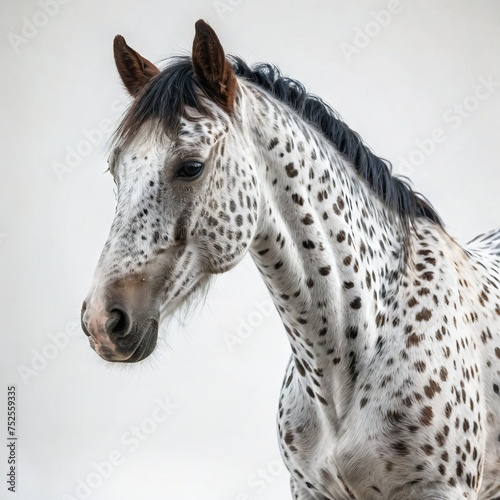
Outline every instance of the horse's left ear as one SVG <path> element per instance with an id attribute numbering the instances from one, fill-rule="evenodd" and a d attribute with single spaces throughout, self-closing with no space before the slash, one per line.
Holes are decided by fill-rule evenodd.
<path id="1" fill-rule="evenodd" d="M 237 83 L 236 77 L 231 66 L 225 57 L 224 50 L 217 36 L 212 28 L 202 20 L 198 20 L 195 25 L 196 32 L 193 44 L 192 59 L 194 70 L 199 83 L 209 96 L 227 112 L 232 112 Z"/>
<path id="2" fill-rule="evenodd" d="M 117 69 L 124 84 L 131 95 L 135 97 L 150 79 L 161 71 L 152 63 L 143 57 L 137 52 L 128 46 L 123 36 L 117 35 L 114 40 L 113 45 L 114 56 Z"/>

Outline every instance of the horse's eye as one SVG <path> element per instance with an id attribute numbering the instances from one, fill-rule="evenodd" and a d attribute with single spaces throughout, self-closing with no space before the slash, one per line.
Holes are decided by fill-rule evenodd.
<path id="1" fill-rule="evenodd" d="M 185 179 L 193 179 L 198 177 L 202 172 L 204 168 L 204 164 L 200 162 L 194 161 L 189 161 L 181 164 L 181 165 L 178 171 L 177 176 Z"/>

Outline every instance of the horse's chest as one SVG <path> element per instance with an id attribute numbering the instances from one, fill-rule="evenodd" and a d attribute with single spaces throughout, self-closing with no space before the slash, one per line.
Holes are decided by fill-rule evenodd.
<path id="1" fill-rule="evenodd" d="M 369 464 L 372 468 L 371 474 L 382 473 L 383 463 L 377 464 L 376 455 L 377 443 L 366 438 L 368 430 L 363 428 L 361 419 L 356 419 L 351 430 L 348 425 L 341 430 L 335 416 L 326 408 L 322 412 L 312 403 L 308 394 L 297 384 L 291 383 L 289 387 L 284 388 L 281 396 L 278 420 L 279 439 L 283 458 L 292 475 L 310 490 L 312 495 L 330 500 L 346 500 L 356 498 L 369 498 L 356 496 L 355 490 L 369 488 L 373 494 L 372 499 L 385 498 L 384 493 L 375 485 L 370 489 L 370 485 L 359 484 L 365 481 L 367 474 L 359 474 L 359 480 L 354 480 L 357 484 L 353 488 L 353 479 L 358 473 L 359 469 Z"/>
<path id="2" fill-rule="evenodd" d="M 487 423 L 473 413 L 480 411 L 475 404 L 473 412 L 470 407 L 470 398 L 464 399 L 460 391 L 460 405 L 455 391 L 449 391 L 450 396 L 445 398 L 437 397 L 446 389 L 438 373 L 437 378 L 443 386 L 417 384 L 417 379 L 408 386 L 410 397 L 404 393 L 406 385 L 387 386 L 388 391 L 396 390 L 401 392 L 402 406 L 394 407 L 390 399 L 372 397 L 366 404 L 354 393 L 351 411 L 345 412 L 342 418 L 338 418 L 332 408 L 317 405 L 297 379 L 293 379 L 283 390 L 280 401 L 278 424 L 281 451 L 285 462 L 292 475 L 302 485 L 306 486 L 314 497 L 331 500 L 406 498 L 421 498 L 423 484 L 457 484 L 462 476 L 474 491 L 479 483 L 484 445 L 480 430 Z M 476 394 L 465 383 L 467 393 Z"/>
<path id="3" fill-rule="evenodd" d="M 288 400 L 284 399 L 282 403 L 284 411 L 283 416 L 277 420 L 280 434 L 280 444 L 284 460 L 293 477 L 297 479 L 300 484 L 306 486 L 314 497 L 323 498 L 330 500 L 348 500 L 356 497 L 344 477 L 349 467 L 349 462 L 354 457 L 341 451 L 342 441 L 332 430 L 325 416 L 314 411 L 306 412 L 307 399 L 302 399 L 297 393 Z M 365 456 L 369 453 L 370 448 L 366 447 Z"/>

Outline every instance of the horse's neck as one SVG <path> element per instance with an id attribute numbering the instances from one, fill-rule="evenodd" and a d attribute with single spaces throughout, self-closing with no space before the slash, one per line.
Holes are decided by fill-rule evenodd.
<path id="1" fill-rule="evenodd" d="M 384 206 L 324 138 L 283 106 L 262 97 L 246 105 L 247 121 L 257 120 L 253 130 L 254 140 L 261 162 L 257 167 L 261 189 L 261 199 L 259 227 L 251 248 L 252 255 L 266 283 L 284 323 L 296 361 L 296 369 L 306 375 L 302 380 L 309 385 L 319 401 L 340 397 L 339 391 L 347 394 L 356 380 L 358 371 L 377 346 L 377 323 L 383 320 L 384 308 L 390 308 L 405 265 L 403 250 L 403 232 L 397 216 L 389 213 Z M 329 387 L 322 393 L 326 378 L 343 387 Z M 255 99 L 250 91 L 247 98 Z"/>

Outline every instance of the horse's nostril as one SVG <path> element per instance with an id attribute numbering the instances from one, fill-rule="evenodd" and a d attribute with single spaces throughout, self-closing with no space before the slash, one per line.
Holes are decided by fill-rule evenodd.
<path id="1" fill-rule="evenodd" d="M 106 323 L 106 330 L 108 334 L 113 334 L 119 336 L 123 336 L 129 333 L 131 324 L 129 316 L 123 309 L 119 308 L 113 308 L 109 314 L 109 318 Z"/>

